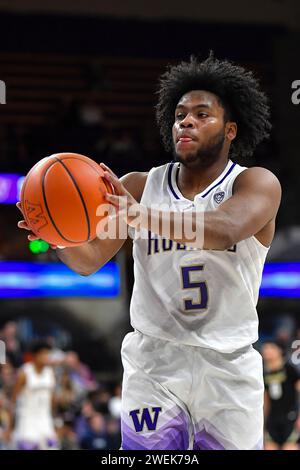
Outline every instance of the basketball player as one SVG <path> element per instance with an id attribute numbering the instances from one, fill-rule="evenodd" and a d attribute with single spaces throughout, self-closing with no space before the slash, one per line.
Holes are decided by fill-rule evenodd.
<path id="1" fill-rule="evenodd" d="M 119 220 L 125 220 L 134 236 L 133 247 L 135 282 L 131 303 L 131 323 L 134 330 L 125 337 L 122 347 L 122 358 L 124 369 L 122 401 L 122 449 L 263 449 L 263 398 L 264 390 L 261 355 L 251 346 L 258 338 L 258 322 L 256 308 L 263 267 L 275 231 L 275 218 L 280 204 L 281 190 L 278 180 L 269 170 L 260 167 L 246 168 L 233 160 L 252 154 L 259 143 L 268 136 L 270 128 L 267 100 L 251 73 L 227 61 L 219 61 L 211 55 L 201 63 L 194 57 L 168 69 L 160 81 L 157 120 L 166 149 L 173 153 L 175 161 L 152 169 L 147 173 L 133 172 L 118 179 L 110 169 L 101 163 L 106 179 L 114 185 L 116 195 L 106 196 L 108 202 L 118 207 L 122 197 L 127 196 L 128 210 L 137 204 L 143 215 L 140 222 L 119 210 Z M 57 249 L 58 258 L 81 275 L 90 275 L 112 258 L 124 243 L 124 239 L 98 239 L 79 247 Z M 194 229 L 198 229 L 195 208 L 200 202 L 205 205 L 203 234 L 204 241 L 191 240 L 184 235 L 176 236 L 175 213 L 187 211 Z M 157 229 L 149 228 L 149 206 L 153 203 L 166 203 L 170 210 L 151 212 Z M 167 233 L 161 222 L 167 215 L 171 220 Z M 22 220 L 18 225 L 28 230 L 26 223 Z M 142 231 L 148 238 L 138 237 Z"/>
<path id="2" fill-rule="evenodd" d="M 13 394 L 13 402 L 16 408 L 15 417 L 15 427 L 13 436 L 17 449 L 22 450 L 40 450 L 57 448 L 57 439 L 54 428 L 52 414 L 52 401 L 55 384 L 55 379 L 53 371 L 51 367 L 47 365 L 49 361 L 48 355 L 50 348 L 47 343 L 41 341 L 34 343 L 31 350 L 32 354 L 32 361 L 24 364 L 20 370 L 15 386 Z"/>
<path id="3" fill-rule="evenodd" d="M 299 436 L 296 426 L 299 410 L 300 377 L 296 368 L 284 359 L 282 348 L 274 342 L 265 342 L 262 347 L 262 354 L 264 362 L 265 402 L 265 427 L 266 431 L 265 440 L 265 450 L 298 450 L 299 448 L 297 443 Z"/>

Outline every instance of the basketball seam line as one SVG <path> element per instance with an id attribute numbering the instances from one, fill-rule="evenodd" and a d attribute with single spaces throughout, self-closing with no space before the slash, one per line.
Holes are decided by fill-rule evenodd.
<path id="1" fill-rule="evenodd" d="M 56 158 L 58 162 L 60 162 L 67 172 L 72 180 L 78 192 L 83 205 L 84 210 L 86 217 L 88 232 L 87 240 L 85 241 L 88 241 L 90 237 L 90 223 L 89 216 L 85 203 L 83 196 L 79 187 L 75 179 L 72 174 L 68 168 L 63 162 L 63 161 L 55 157 Z"/>
<path id="2" fill-rule="evenodd" d="M 108 184 L 108 183 L 97 171 L 90 163 L 85 161 L 85 163 L 89 165 L 91 169 L 92 169 L 98 174 L 100 178 L 102 178 L 104 184 L 106 188 L 107 189 L 111 190 L 113 189 L 111 185 Z M 70 159 L 74 160 L 76 159 L 82 161 L 84 161 L 81 158 L 75 157 L 74 156 L 70 157 L 67 156 L 60 159 L 61 163 L 64 160 Z"/>
<path id="3" fill-rule="evenodd" d="M 48 205 L 46 196 L 44 184 L 45 182 L 45 178 L 48 171 L 55 163 L 60 162 L 60 160 L 56 158 L 55 157 L 55 161 L 52 162 L 46 170 L 44 174 L 43 173 L 42 184 L 42 190 L 44 201 L 45 207 L 47 211 L 49 217 L 53 225 L 58 233 L 64 240 L 73 243 L 77 243 L 65 237 L 58 228 L 53 219 Z M 65 165 L 63 165 L 67 172 L 69 176 L 70 176 L 78 191 L 81 199 L 82 201 L 82 196 L 72 176 Z M 88 239 L 83 241 L 88 241 L 90 232 L 89 227 L 89 219 L 87 219 L 88 227 Z M 84 207 L 85 215 L 86 213 L 86 208 L 84 203 L 83 202 Z"/>

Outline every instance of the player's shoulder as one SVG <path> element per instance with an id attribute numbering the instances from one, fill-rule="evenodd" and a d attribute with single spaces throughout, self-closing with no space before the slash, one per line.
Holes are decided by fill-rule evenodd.
<path id="1" fill-rule="evenodd" d="M 253 189 L 251 190 L 259 189 L 263 189 L 268 192 L 270 191 L 277 193 L 281 196 L 281 186 L 280 182 L 277 177 L 273 172 L 266 168 L 257 166 L 253 166 L 255 167 L 250 167 L 239 173 L 234 182 L 234 189 L 235 191 L 240 188 L 244 188 L 248 187 Z"/>

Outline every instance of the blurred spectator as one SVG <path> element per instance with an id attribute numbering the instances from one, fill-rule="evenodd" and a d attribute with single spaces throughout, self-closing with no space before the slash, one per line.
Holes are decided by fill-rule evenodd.
<path id="1" fill-rule="evenodd" d="M 101 450 L 108 449 L 109 441 L 109 437 L 106 430 L 106 426 L 104 416 L 100 413 L 96 413 L 90 418 L 89 423 L 89 427 L 87 431 L 81 440 L 81 448 L 88 450 Z"/>
<path id="2" fill-rule="evenodd" d="M 10 418 L 9 411 L 9 401 L 6 396 L 3 392 L 0 392 L 0 450 L 5 448 L 9 437 Z"/>
<path id="3" fill-rule="evenodd" d="M 95 408 L 97 412 L 99 412 L 105 415 L 109 415 L 109 407 L 108 409 L 110 398 L 111 400 L 111 394 L 106 388 L 102 387 L 93 394 L 92 400 Z"/>
<path id="4" fill-rule="evenodd" d="M 65 419 L 60 427 L 58 431 L 59 440 L 60 444 L 60 449 L 63 450 L 77 450 L 80 448 L 79 445 L 78 438 L 75 431 L 74 430 L 74 424 L 72 420 Z"/>
<path id="5" fill-rule="evenodd" d="M 96 412 L 93 406 L 91 400 L 87 399 L 82 402 L 80 413 L 75 422 L 75 431 L 79 441 L 81 441 L 84 436 L 88 433 L 89 427 L 89 422 L 91 418 Z"/>
<path id="6" fill-rule="evenodd" d="M 67 412 L 75 401 L 76 399 L 76 395 L 71 378 L 68 371 L 66 369 L 60 378 L 59 382 L 56 389 L 55 398 L 55 404 L 59 413 L 63 414 Z"/>
<path id="7" fill-rule="evenodd" d="M 120 385 L 113 384 L 113 394 L 104 384 L 97 381 L 94 375 L 87 365 L 83 364 L 75 351 L 64 351 L 56 346 L 56 339 L 48 334 L 47 338 L 55 348 L 46 352 L 47 360 L 42 369 L 51 365 L 55 372 L 56 380 L 56 386 L 54 394 L 53 420 L 59 443 L 57 447 L 67 450 L 80 449 L 82 445 L 92 448 L 120 449 L 120 424 L 119 411 L 121 391 Z M 10 345 L 11 356 L 15 364 L 19 364 L 22 360 L 28 363 L 19 370 L 18 378 L 16 381 L 17 369 L 10 361 L 0 367 L 0 449 L 10 449 L 15 447 L 12 431 L 13 418 L 15 413 L 18 415 L 24 403 L 24 386 L 20 386 L 20 376 L 24 375 L 24 370 L 31 366 L 36 361 L 28 349 L 28 342 L 32 338 L 33 330 L 27 335 L 22 334 L 22 342 L 19 337 L 23 329 L 18 327 L 25 322 L 21 319 L 19 323 L 11 322 L 6 323 L 1 332 Z M 31 418 L 41 420 L 41 411 L 39 406 L 32 406 Z M 31 401 L 35 401 L 35 394 L 32 390 L 28 395 Z M 18 397 L 17 401 L 19 405 L 16 409 L 13 396 Z M 34 372 L 35 379 L 40 380 L 40 376 Z M 17 420 L 16 425 L 20 427 Z M 21 343 L 24 354 L 21 350 Z"/>
<path id="8" fill-rule="evenodd" d="M 15 367 L 19 367 L 22 363 L 22 357 L 21 346 L 18 337 L 18 331 L 16 322 L 10 321 L 5 324 L 0 332 L 0 339 L 5 343 L 6 351 L 6 356 L 11 363 Z"/>
<path id="9" fill-rule="evenodd" d="M 89 367 L 81 362 L 77 353 L 73 351 L 71 351 L 66 354 L 64 361 L 65 364 L 68 368 L 70 376 L 75 392 L 78 396 L 82 396 L 88 391 L 94 390 L 97 388 L 97 384 Z"/>
<path id="10" fill-rule="evenodd" d="M 120 432 L 120 421 L 112 418 L 107 421 L 107 424 L 108 445 L 107 449 L 114 450 L 119 450 L 121 445 Z"/>
<path id="11" fill-rule="evenodd" d="M 299 409 L 299 400 L 298 394 L 300 390 L 300 377 L 295 367 L 284 359 L 282 347 L 274 342 L 265 342 L 262 347 L 262 354 L 264 362 L 265 402 L 264 415 L 265 413 L 265 450 L 298 450 L 298 445 L 299 433 L 297 427 L 297 420 Z"/>
<path id="12" fill-rule="evenodd" d="M 13 390 L 15 382 L 16 376 L 15 370 L 10 362 L 7 362 L 1 366 L 0 373 L 0 390 L 3 390 L 7 397 L 11 397 L 12 395 Z"/>

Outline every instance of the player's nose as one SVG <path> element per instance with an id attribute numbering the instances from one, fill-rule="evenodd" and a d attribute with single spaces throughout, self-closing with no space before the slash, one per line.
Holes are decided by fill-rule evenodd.
<path id="1" fill-rule="evenodd" d="M 194 126 L 193 120 L 191 116 L 187 115 L 186 114 L 185 118 L 180 121 L 180 128 L 193 128 Z"/>

